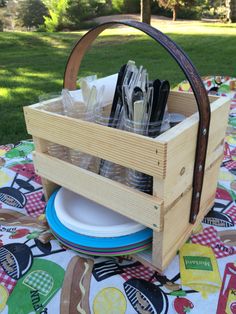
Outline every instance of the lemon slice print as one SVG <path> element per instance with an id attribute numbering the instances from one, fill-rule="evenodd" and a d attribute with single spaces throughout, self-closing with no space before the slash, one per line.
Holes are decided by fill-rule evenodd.
<path id="1" fill-rule="evenodd" d="M 3 186 L 5 184 L 11 179 L 5 172 L 1 171 L 0 172 L 0 185 Z"/>
<path id="2" fill-rule="evenodd" d="M 5 308 L 7 300 L 8 300 L 8 295 L 9 297 L 8 290 L 2 285 L 0 285 L 0 312 Z"/>
<path id="3" fill-rule="evenodd" d="M 94 314 L 102 314 L 106 313 L 113 314 L 125 314 L 126 310 L 126 300 L 124 296 L 120 290 L 116 288 L 110 287 L 106 288 L 105 288 L 99 292 L 96 296 L 94 300 L 93 307 Z"/>
<path id="4" fill-rule="evenodd" d="M 7 150 L 0 149 L 0 156 L 1 156 L 5 155 L 6 151 Z"/>

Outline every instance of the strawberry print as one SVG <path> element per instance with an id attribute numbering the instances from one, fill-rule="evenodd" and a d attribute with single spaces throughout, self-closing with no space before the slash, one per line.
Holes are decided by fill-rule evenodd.
<path id="1" fill-rule="evenodd" d="M 209 79 L 206 83 L 207 87 L 211 87 L 212 83 Z"/>
<path id="2" fill-rule="evenodd" d="M 181 314 L 189 313 L 194 307 L 193 303 L 189 300 L 186 298 L 182 297 L 178 297 L 174 300 L 173 304 L 174 310 L 175 308 L 176 313 Z"/>
<path id="3" fill-rule="evenodd" d="M 9 236 L 10 239 L 16 239 L 21 238 L 25 236 L 30 233 L 30 230 L 25 228 L 21 228 L 23 229 L 18 229 Z"/>
<path id="4" fill-rule="evenodd" d="M 31 180 L 39 184 L 41 184 L 41 178 L 37 175 L 35 173 L 34 165 L 31 163 L 20 164 L 19 163 L 15 164 L 9 165 L 9 169 L 13 170 L 14 171 L 20 175 L 21 175 L 27 178 L 31 178 Z"/>

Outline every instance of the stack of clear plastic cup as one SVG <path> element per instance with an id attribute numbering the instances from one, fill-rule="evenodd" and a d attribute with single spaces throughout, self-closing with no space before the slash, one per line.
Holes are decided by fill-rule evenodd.
<path id="1" fill-rule="evenodd" d="M 145 193 L 152 194 L 153 181 L 153 177 L 136 170 L 132 169 L 127 169 L 126 171 L 125 182 L 126 185 L 135 189 L 137 189 Z M 164 121 L 160 121 L 149 123 L 147 126 L 147 123 L 137 122 L 134 121 L 129 119 L 125 119 L 124 122 L 124 128 L 126 131 L 150 137 L 156 137 L 162 132 L 163 122 Z"/>
<path id="2" fill-rule="evenodd" d="M 169 113 L 170 126 L 173 127 L 181 122 L 185 119 L 186 119 L 186 116 L 182 114 L 178 113 Z"/>
<path id="3" fill-rule="evenodd" d="M 160 134 L 165 132 L 166 131 L 171 128 L 170 119 L 170 113 L 166 110 L 164 114 L 164 115 L 163 119 L 161 123 Z M 153 137 L 155 137 L 154 135 Z"/>
<path id="4" fill-rule="evenodd" d="M 100 163 L 99 169 L 99 173 L 100 175 L 118 182 L 123 183 L 124 181 L 124 167 L 122 167 L 122 166 L 106 160 L 101 160 Z"/>
<path id="5" fill-rule="evenodd" d="M 64 115 L 64 109 L 63 104 L 61 99 L 61 95 L 56 94 L 52 94 L 48 93 L 50 94 L 46 94 L 39 96 L 39 102 L 42 103 L 43 110 L 54 113 L 61 115 Z M 50 142 L 48 140 L 47 146 L 47 150 L 49 155 L 53 157 L 55 157 L 61 160 L 68 161 L 68 148 L 62 145 L 56 144 L 58 143 Z"/>
<path id="6" fill-rule="evenodd" d="M 121 183 L 125 182 L 124 181 L 125 175 L 125 168 L 122 166 L 118 164 L 105 160 L 102 159 L 100 162 L 99 169 L 99 174 L 105 177 Z M 113 118 L 110 117 L 110 111 L 108 107 L 104 107 L 102 108 L 98 108 L 96 111 L 96 123 L 106 126 L 115 128 L 122 129 L 122 111 L 119 115 L 115 114 Z"/>
<path id="7" fill-rule="evenodd" d="M 65 115 L 72 118 L 85 120 L 88 121 L 94 122 L 94 111 L 92 110 L 87 111 L 87 106 L 85 106 L 84 102 L 74 101 L 71 100 L 70 104 L 68 101 L 64 101 L 64 111 Z M 95 167 L 96 161 L 96 157 L 78 150 L 70 149 L 69 147 L 68 151 L 69 157 L 69 162 L 77 166 L 91 171 L 95 171 L 96 165 Z"/>
<path id="8" fill-rule="evenodd" d="M 55 157 L 59 159 L 64 161 L 68 161 L 69 160 L 68 155 L 68 148 L 64 146 L 51 142 L 48 142 L 47 151 L 48 149 L 48 154 L 53 157 Z"/>

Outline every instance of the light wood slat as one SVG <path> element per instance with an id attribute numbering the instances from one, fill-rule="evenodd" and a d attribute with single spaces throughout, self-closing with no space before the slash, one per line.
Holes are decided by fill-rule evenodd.
<path id="1" fill-rule="evenodd" d="M 215 191 L 217 183 L 217 177 L 220 164 L 220 158 L 212 167 L 208 169 L 204 183 L 203 195 L 199 212 L 195 225 L 189 224 L 188 220 L 190 211 L 190 204 L 192 192 L 192 189 L 187 192 L 170 210 L 170 211 L 164 214 L 163 230 L 159 232 L 153 232 L 153 239 L 152 258 L 147 260 L 140 258 L 139 254 L 135 254 L 134 258 L 144 263 L 149 267 L 154 266 L 154 269 L 161 271 L 166 268 L 171 261 L 175 256 L 180 247 L 187 241 L 190 236 L 192 231 L 199 225 L 214 203 L 215 199 Z M 208 188 L 208 184 L 210 184 L 210 189 Z"/>
<path id="2" fill-rule="evenodd" d="M 194 94 L 190 92 L 185 92 L 171 91 L 168 98 L 168 104 L 167 102 L 169 112 L 175 112 L 183 114 L 188 117 L 189 116 L 190 116 L 198 111 L 197 106 L 196 100 Z M 210 103 L 211 103 L 215 101 L 220 97 L 216 96 L 213 96 L 209 95 L 209 99 Z"/>
<path id="3" fill-rule="evenodd" d="M 162 191 L 162 194 L 156 194 L 163 199 L 165 203 L 165 207 L 169 206 L 174 201 L 192 185 L 194 164 L 196 146 L 196 142 L 198 126 L 198 115 L 194 114 L 180 124 L 159 136 L 159 140 L 167 143 L 167 158 L 166 177 L 163 182 L 156 177 L 154 185 L 156 191 Z M 229 108 L 229 103 L 224 97 L 214 102 L 211 106 L 211 118 L 209 138 L 205 170 L 221 156 L 223 156 L 223 140 L 225 136 L 225 125 L 227 124 Z"/>
<path id="4" fill-rule="evenodd" d="M 42 105 L 37 104 L 24 109 L 29 132 L 35 137 L 37 151 L 34 155 L 36 170 L 44 179 L 44 190 L 50 195 L 56 184 L 61 185 L 75 192 L 85 196 L 153 229 L 153 241 L 152 264 L 157 268 L 163 270 L 175 255 L 177 250 L 183 245 L 195 227 L 203 218 L 213 204 L 214 200 L 220 163 L 223 155 L 223 141 L 228 118 L 229 102 L 226 97 L 210 97 L 211 107 L 211 122 L 204 180 L 199 213 L 195 225 L 189 224 L 189 220 L 192 192 L 192 182 L 198 124 L 198 114 L 196 110 L 196 102 L 194 96 L 190 93 L 171 92 L 168 103 L 169 111 L 182 113 L 188 116 L 183 122 L 154 139 L 148 138 L 118 130 L 101 126 L 87 122 L 73 119 L 44 111 Z M 145 194 L 108 179 L 47 155 L 47 140 L 82 151 L 149 174 L 154 176 L 153 196 Z M 50 101 L 44 105 L 48 105 Z"/>
<path id="5" fill-rule="evenodd" d="M 181 233 L 179 238 L 177 239 L 176 237 L 176 242 L 175 242 L 170 250 L 165 251 L 165 255 L 163 258 L 161 267 L 159 267 L 159 262 L 158 264 L 158 268 L 162 270 L 165 269 L 176 255 L 177 252 L 182 245 L 187 241 L 191 234 L 191 231 L 194 229 L 192 228 L 194 227 L 190 226 L 182 233 Z M 197 220 L 197 222 L 193 225 L 196 227 L 198 226 L 204 217 L 209 211 L 209 209 L 213 206 L 215 198 L 215 193 L 211 198 L 206 201 L 208 202 L 204 204 L 205 211 L 199 214 Z"/>
<path id="6" fill-rule="evenodd" d="M 65 162 L 42 153 L 34 152 L 34 163 L 36 172 L 43 177 L 54 182 L 59 185 L 63 186 L 96 202 L 116 211 L 157 231 L 161 230 L 161 225 L 160 225 L 162 210 L 162 201 L 158 198 L 134 190 L 114 181 L 108 179 Z"/>
<path id="7" fill-rule="evenodd" d="M 188 192 L 164 215 L 163 232 L 163 242 L 162 246 L 163 262 L 164 267 L 167 265 L 171 258 L 173 258 L 180 247 L 187 239 L 190 235 L 192 230 L 199 224 L 210 209 L 213 204 L 214 204 L 217 181 L 221 159 L 220 159 L 215 162 L 213 166 L 206 171 L 204 179 L 203 187 L 203 191 L 201 201 L 199 214 L 198 214 L 196 223 L 193 225 L 189 223 L 190 206 L 191 202 L 192 193 L 192 189 Z"/>
<path id="8" fill-rule="evenodd" d="M 28 132 L 34 136 L 40 138 L 60 144 L 75 149 L 77 149 L 90 154 L 122 165 L 126 167 L 135 169 L 148 174 L 157 176 L 161 178 L 165 177 L 166 157 L 166 148 L 164 144 L 147 137 L 103 126 L 89 122 L 75 119 L 36 109 L 29 107 L 24 108 L 27 127 Z"/>
<path id="9" fill-rule="evenodd" d="M 152 263 L 157 269 L 162 270 L 163 270 L 164 258 L 164 250 L 163 245 L 164 241 L 163 237 L 164 235 L 164 231 L 165 230 L 157 232 L 153 231 L 153 235 L 152 252 Z"/>
<path id="10" fill-rule="evenodd" d="M 45 199 L 47 202 L 50 196 L 58 187 L 55 183 L 50 181 L 45 178 L 41 177 L 42 185 Z M 38 152 L 43 153 L 47 152 L 47 141 L 41 139 L 36 137 L 33 137 L 33 141 L 34 141 L 35 148 Z"/>

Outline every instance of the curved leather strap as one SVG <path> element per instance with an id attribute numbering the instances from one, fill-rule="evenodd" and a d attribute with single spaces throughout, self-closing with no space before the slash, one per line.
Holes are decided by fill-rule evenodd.
<path id="1" fill-rule="evenodd" d="M 193 182 L 193 190 L 190 217 L 190 223 L 194 223 L 198 214 L 199 210 L 204 174 L 205 162 L 207 150 L 208 137 L 210 121 L 210 105 L 208 96 L 202 81 L 198 73 L 188 57 L 180 47 L 167 36 L 155 28 L 143 23 L 135 21 L 115 21 L 104 23 L 92 29 L 88 32 L 77 42 L 70 55 L 66 67 L 64 77 L 64 88 L 71 90 L 76 89 L 76 85 L 77 77 L 81 62 L 84 55 L 92 43 L 98 36 L 104 30 L 115 25 L 126 25 L 141 30 L 152 38 L 165 48 L 168 52 L 175 60 L 183 71 L 191 86 L 196 99 L 199 113 L 199 123 L 194 167 Z"/>

